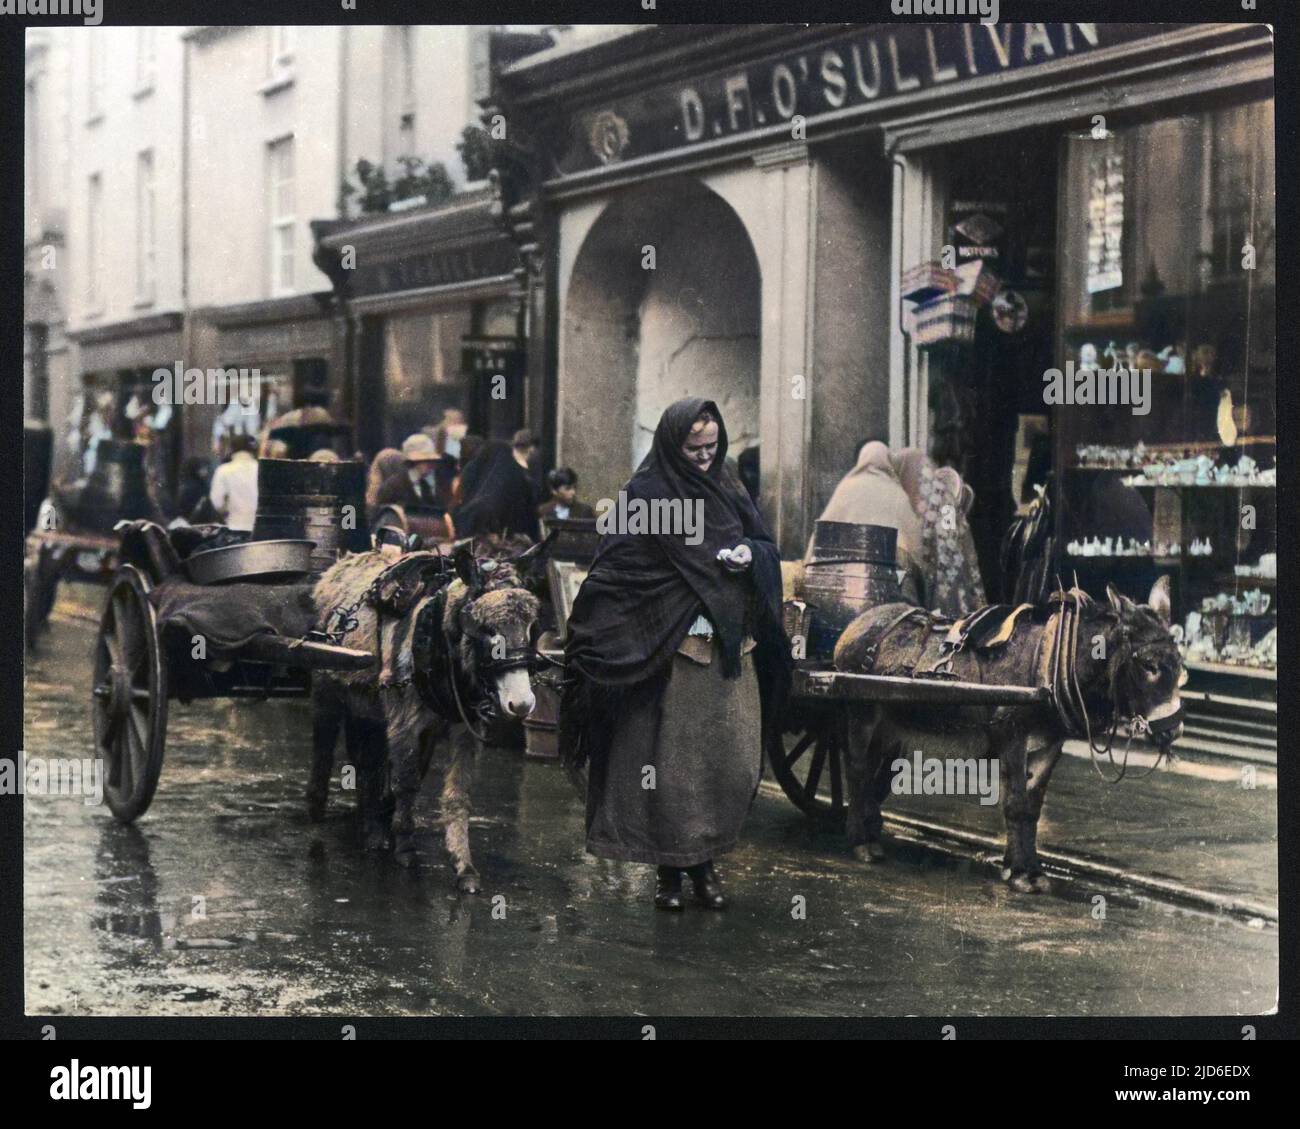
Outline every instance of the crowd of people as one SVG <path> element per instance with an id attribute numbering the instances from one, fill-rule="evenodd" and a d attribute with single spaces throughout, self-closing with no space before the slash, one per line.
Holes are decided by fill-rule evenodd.
<path id="1" fill-rule="evenodd" d="M 384 448 L 370 460 L 366 495 L 367 515 L 372 525 L 386 507 L 399 507 L 413 515 L 433 516 L 449 538 L 508 533 L 539 537 L 540 521 L 595 517 L 594 509 L 577 498 L 578 476 L 570 467 L 557 467 L 544 476 L 539 473 L 540 444 L 531 430 L 518 430 L 509 443 L 470 434 L 462 412 L 449 408 L 440 423 L 408 436 L 399 447 Z M 229 457 L 212 471 L 208 460 L 193 458 L 186 461 L 176 496 L 175 517 L 192 523 L 217 521 L 239 530 L 252 530 L 257 507 L 257 469 L 259 457 L 295 457 L 284 440 L 268 437 L 282 429 L 272 426 L 263 437 L 239 434 L 229 437 Z M 334 461 L 340 456 L 324 444 L 309 452 L 295 455 L 317 461 Z M 304 431 L 328 427 L 331 420 L 294 424 Z"/>

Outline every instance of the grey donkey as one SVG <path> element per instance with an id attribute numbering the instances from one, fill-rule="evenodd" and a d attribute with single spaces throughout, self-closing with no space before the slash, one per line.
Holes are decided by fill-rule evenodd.
<path id="1" fill-rule="evenodd" d="M 359 672 L 318 672 L 313 681 L 313 762 L 307 798 L 311 818 L 323 819 L 337 736 L 343 729 L 348 756 L 356 772 L 363 845 L 373 851 L 393 847 L 395 860 L 408 867 L 414 860 L 414 805 L 421 782 L 439 746 L 443 749 L 441 809 L 445 840 L 460 891 L 473 894 L 480 888 L 469 845 L 470 789 L 475 741 L 455 738 L 453 727 L 462 722 L 478 736 L 498 718 L 525 718 L 535 706 L 529 672 L 539 606 L 537 598 L 522 587 L 518 565 L 539 546 L 512 560 L 478 559 L 469 545 L 461 545 L 454 554 L 454 580 L 431 571 L 429 580 L 403 602 L 400 615 L 377 609 L 370 595 L 395 558 L 381 550 L 347 556 L 322 575 L 313 592 L 319 622 L 325 630 L 342 631 L 342 645 L 377 651 L 375 666 Z M 419 554 L 436 567 L 435 554 Z"/>
<path id="2" fill-rule="evenodd" d="M 1108 587 L 1108 602 L 1094 602 L 1077 589 L 1057 594 L 1002 646 L 986 652 L 967 650 L 953 655 L 951 674 L 968 682 L 1052 687 L 1052 701 L 1031 705 L 937 708 L 933 705 L 894 703 L 853 707 L 848 728 L 848 843 L 855 857 L 872 863 L 883 860 L 881 802 L 890 793 L 894 761 L 920 749 L 927 758 L 997 758 L 1006 840 L 1002 877 L 1015 891 L 1039 893 L 1051 889 L 1037 852 L 1037 827 L 1048 783 L 1067 736 L 1086 736 L 1099 754 L 1109 752 L 1118 725 L 1128 722 L 1148 734 L 1163 754 L 1183 731 L 1179 688 L 1187 681 L 1177 646 L 1169 631 L 1170 602 L 1167 576 L 1154 584 L 1146 605 L 1139 605 Z M 907 676 L 940 660 L 945 625 L 929 624 L 925 611 L 892 603 L 866 611 L 847 627 L 832 656 L 837 670 Z M 1056 631 L 1067 624 L 1073 628 L 1067 636 Z"/>

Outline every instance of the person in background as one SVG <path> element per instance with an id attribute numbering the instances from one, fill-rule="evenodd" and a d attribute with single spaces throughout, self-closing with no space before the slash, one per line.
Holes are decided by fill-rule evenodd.
<path id="1" fill-rule="evenodd" d="M 462 482 L 465 501 L 454 513 L 456 528 L 461 536 L 510 533 L 522 533 L 534 539 L 538 536 L 537 500 L 532 482 L 507 445 L 499 441 L 490 441 L 463 471 Z"/>
<path id="2" fill-rule="evenodd" d="M 376 494 L 376 506 L 395 505 L 445 508 L 439 504 L 437 486 L 432 477 L 441 458 L 432 439 L 421 431 L 410 436 L 402 444 L 402 453 L 405 465 L 385 480 Z"/>
<path id="3" fill-rule="evenodd" d="M 547 482 L 551 495 L 550 500 L 542 504 L 538 510 L 538 515 L 541 520 L 560 519 L 558 520 L 595 518 L 595 510 L 590 506 L 577 500 L 576 491 L 578 476 L 570 467 L 558 467 L 547 474 Z"/>
<path id="4" fill-rule="evenodd" d="M 880 441 L 867 441 L 861 445 L 854 468 L 839 482 L 818 520 L 873 525 L 896 529 L 896 564 L 907 574 L 903 582 L 905 597 L 920 602 L 924 597 L 923 571 L 921 567 L 922 525 L 891 462 L 889 448 Z M 804 559 L 806 565 L 812 554 L 813 544 L 811 538 Z"/>
<path id="5" fill-rule="evenodd" d="M 372 461 L 368 473 L 366 493 L 366 504 L 369 511 L 376 507 L 379 490 L 387 479 L 403 470 L 405 466 L 405 460 L 402 451 L 396 448 L 389 447 L 381 450 Z"/>
<path id="6" fill-rule="evenodd" d="M 925 607 L 957 619 L 987 604 L 974 540 L 968 518 L 974 499 L 974 491 L 952 467 L 936 465 L 931 457 L 919 448 L 905 448 L 890 455 L 891 466 L 921 524 L 920 565 L 924 580 Z"/>
<path id="7" fill-rule="evenodd" d="M 483 449 L 487 441 L 481 436 L 474 434 L 466 434 L 460 444 L 459 465 L 460 469 L 452 485 L 452 508 L 460 507 L 464 500 L 464 491 L 463 487 L 464 471 Z"/>
<path id="8" fill-rule="evenodd" d="M 214 474 L 209 494 L 210 501 L 230 529 L 252 531 L 257 508 L 258 488 L 258 473 L 257 460 L 253 452 L 256 441 L 255 437 L 245 434 L 237 434 L 231 437 L 232 454 L 230 460 L 218 467 Z"/>
<path id="9" fill-rule="evenodd" d="M 193 524 L 200 524 L 216 519 L 209 496 L 211 473 L 208 460 L 200 456 L 193 456 L 185 460 L 182 472 L 182 481 L 178 492 L 175 516 Z"/>
<path id="10" fill-rule="evenodd" d="M 340 457 L 333 449 L 322 447 L 312 452 L 308 457 L 307 461 L 311 461 L 321 463 L 336 463 L 341 461 Z"/>
<path id="11" fill-rule="evenodd" d="M 434 468 L 433 476 L 438 498 L 438 504 L 445 509 L 452 505 L 454 484 L 461 468 L 464 464 L 461 458 L 462 445 L 468 431 L 464 414 L 460 409 L 445 409 L 442 421 L 432 431 L 432 436 L 439 459 Z M 423 433 L 430 434 L 430 429 L 426 428 Z"/>
<path id="12" fill-rule="evenodd" d="M 531 475 L 534 463 L 540 447 L 536 437 L 529 429 L 521 429 L 515 432 L 512 441 L 512 449 L 514 458 L 517 464 Z"/>

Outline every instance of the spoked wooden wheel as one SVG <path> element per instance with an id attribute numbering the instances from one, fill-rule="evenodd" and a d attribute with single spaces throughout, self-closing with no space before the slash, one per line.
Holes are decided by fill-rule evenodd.
<path id="1" fill-rule="evenodd" d="M 148 599 L 148 582 L 136 567 L 126 564 L 119 569 L 110 588 L 97 639 L 94 662 L 92 709 L 96 752 L 103 765 L 105 799 L 115 818 L 128 823 L 148 809 L 159 778 L 165 743 L 167 711 L 167 687 L 154 610 Z"/>
<path id="2" fill-rule="evenodd" d="M 776 779 L 789 798 L 808 815 L 839 821 L 845 816 L 844 782 L 847 757 L 848 715 L 845 707 L 832 703 L 819 703 L 814 705 L 796 707 L 796 715 L 785 728 L 775 725 L 767 727 L 764 738 L 769 763 Z"/>

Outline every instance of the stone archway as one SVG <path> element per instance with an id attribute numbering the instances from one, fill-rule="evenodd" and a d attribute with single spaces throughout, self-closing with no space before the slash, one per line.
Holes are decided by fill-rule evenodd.
<path id="1" fill-rule="evenodd" d="M 732 457 L 758 441 L 760 420 L 760 344 L 761 282 L 758 259 L 742 220 L 723 198 L 696 180 L 683 178 L 637 186 L 613 198 L 599 211 L 576 253 L 563 297 L 560 339 L 560 460 L 574 467 L 582 480 L 581 495 L 590 500 L 612 496 L 648 450 L 655 424 L 666 405 L 687 394 L 717 400 L 728 426 Z"/>

